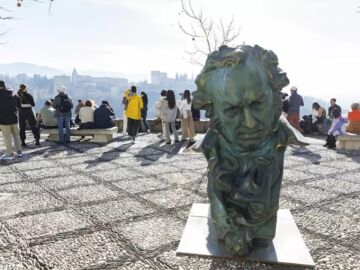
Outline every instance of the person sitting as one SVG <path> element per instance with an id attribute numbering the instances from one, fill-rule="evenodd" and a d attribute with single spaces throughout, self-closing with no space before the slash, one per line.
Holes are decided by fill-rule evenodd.
<path id="1" fill-rule="evenodd" d="M 103 129 L 110 128 L 114 126 L 113 119 L 115 118 L 115 114 L 112 108 L 108 102 L 109 101 L 102 101 L 102 102 L 99 108 L 97 108 L 94 112 L 94 128 L 99 129 Z"/>
<path id="2" fill-rule="evenodd" d="M 315 102 L 312 105 L 312 120 L 313 124 L 312 126 L 313 132 L 322 132 L 323 128 L 322 129 L 324 121 L 326 118 L 326 112 L 324 108 L 319 105 L 319 103 Z"/>
<path id="3" fill-rule="evenodd" d="M 37 120 L 40 126 L 41 127 L 45 129 L 56 129 L 58 128 L 57 123 L 57 118 L 55 117 L 56 109 L 55 110 L 52 106 L 52 102 L 49 100 L 48 99 L 45 103 L 43 108 L 39 112 Z"/>
<path id="4" fill-rule="evenodd" d="M 360 134 L 360 104 L 358 103 L 353 103 L 351 106 L 352 111 L 348 113 L 348 124 L 346 127 L 346 131 L 350 133 Z"/>
<path id="5" fill-rule="evenodd" d="M 85 106 L 80 109 L 79 114 L 79 118 L 81 122 L 80 125 L 79 129 L 90 129 L 94 128 L 94 110 L 95 112 L 94 104 L 92 100 L 86 100 L 85 105 Z"/>
<path id="6" fill-rule="evenodd" d="M 331 149 L 336 148 L 336 136 L 341 135 L 346 133 L 345 127 L 346 123 L 346 120 L 341 116 L 340 112 L 336 109 L 335 108 L 332 112 L 333 119 L 332 124 L 329 131 L 328 130 L 328 134 L 326 138 L 326 144 L 323 146 Z"/>
<path id="7" fill-rule="evenodd" d="M 79 112 L 81 108 L 85 106 L 84 102 L 80 99 L 79 98 L 78 103 L 76 106 L 75 111 L 76 118 L 75 119 L 75 124 L 79 125 L 81 122 L 79 116 Z"/>

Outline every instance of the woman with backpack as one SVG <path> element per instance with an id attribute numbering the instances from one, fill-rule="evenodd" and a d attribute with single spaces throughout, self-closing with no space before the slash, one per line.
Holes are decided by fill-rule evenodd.
<path id="1" fill-rule="evenodd" d="M 175 95 L 173 90 L 168 90 L 166 94 L 166 101 L 162 103 L 161 108 L 161 117 L 164 123 L 165 131 L 166 144 L 169 145 L 171 144 L 170 132 L 170 128 L 172 129 L 175 139 L 175 143 L 179 142 L 179 139 L 178 134 L 176 129 L 175 120 L 176 122 L 178 107 L 177 109 Z"/>
<path id="2" fill-rule="evenodd" d="M 183 141 L 188 139 L 189 138 L 190 139 L 190 143 L 194 143 L 195 132 L 194 127 L 193 117 L 191 108 L 192 104 L 191 94 L 189 90 L 185 90 L 182 96 L 182 100 L 179 102 L 178 106 L 180 111 L 181 117 L 182 138 Z"/>

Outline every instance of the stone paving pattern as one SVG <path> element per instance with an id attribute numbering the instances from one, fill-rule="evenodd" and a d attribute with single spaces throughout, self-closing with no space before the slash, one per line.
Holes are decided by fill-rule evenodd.
<path id="1" fill-rule="evenodd" d="M 0 269 L 92 269 L 212 269 L 306 269 L 299 267 L 283 266 L 236 260 L 211 259 L 195 257 L 176 257 L 175 253 L 193 202 L 208 202 L 206 192 L 206 162 L 201 154 L 180 151 L 181 144 L 168 146 L 159 143 L 155 134 L 141 135 L 133 146 L 123 135 L 118 135 L 114 142 L 106 145 L 98 145 L 90 141 L 74 142 L 65 146 L 42 141 L 42 147 L 35 147 L 33 143 L 25 150 L 26 157 L 0 166 Z M 360 152 L 331 151 L 322 147 L 322 140 L 305 148 L 287 148 L 283 185 L 280 207 L 290 209 L 316 264 L 316 269 L 360 269 Z M 4 149 L 1 137 L 0 149 Z"/>

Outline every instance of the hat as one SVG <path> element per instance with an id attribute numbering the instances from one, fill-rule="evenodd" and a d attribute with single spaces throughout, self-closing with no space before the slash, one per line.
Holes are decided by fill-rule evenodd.
<path id="1" fill-rule="evenodd" d="M 297 87 L 296 86 L 292 86 L 290 90 L 293 91 L 297 92 L 295 91 L 297 91 Z"/>
<path id="2" fill-rule="evenodd" d="M 65 93 L 66 91 L 66 87 L 64 86 L 59 86 L 57 90 L 59 93 Z"/>

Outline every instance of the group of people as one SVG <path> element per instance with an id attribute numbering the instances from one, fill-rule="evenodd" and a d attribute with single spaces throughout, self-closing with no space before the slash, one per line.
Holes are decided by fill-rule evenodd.
<path id="1" fill-rule="evenodd" d="M 348 133 L 360 134 L 360 108 L 359 103 L 353 103 L 351 106 L 351 112 L 349 112 L 347 118 L 342 117 L 342 108 L 336 103 L 336 99 L 332 98 L 330 101 L 330 105 L 327 112 L 317 101 L 312 104 L 312 115 L 304 115 L 300 121 L 300 107 L 304 106 L 303 97 L 297 93 L 297 89 L 295 86 L 291 88 L 291 93 L 290 97 L 284 92 L 282 99 L 283 99 L 282 110 L 284 115 L 292 126 L 301 132 L 307 134 L 315 132 L 326 133 L 326 142 L 323 146 L 330 148 L 336 148 L 336 136 Z"/>
<path id="2" fill-rule="evenodd" d="M 171 143 L 171 133 L 173 134 L 175 143 L 179 142 L 179 136 L 177 131 L 176 120 L 181 118 L 182 140 L 190 139 L 190 143 L 194 143 L 195 134 L 192 111 L 192 98 L 189 90 L 185 90 L 180 101 L 176 102 L 175 92 L 172 90 L 161 90 L 160 98 L 155 105 L 156 115 L 161 122 L 162 129 L 161 140 L 166 142 L 169 146 Z M 150 129 L 146 119 L 148 107 L 148 99 L 146 93 L 142 92 L 138 96 L 136 86 L 133 86 L 124 92 L 123 99 L 124 108 L 123 127 L 123 133 L 127 132 L 134 143 L 139 130 L 144 129 L 148 133 Z"/>
<path id="3" fill-rule="evenodd" d="M 21 84 L 16 95 L 12 90 L 7 88 L 4 82 L 0 80 L 0 128 L 2 132 L 6 149 L 6 153 L 0 157 L 3 160 L 9 160 L 15 157 L 20 157 L 23 155 L 21 149 L 27 146 L 26 141 L 26 129 L 28 125 L 34 136 L 36 145 L 40 146 L 40 128 L 51 129 L 58 129 L 60 143 L 70 143 L 70 126 L 73 125 L 72 116 L 73 102 L 70 96 L 66 92 L 66 88 L 62 86 L 57 89 L 58 95 L 53 99 L 47 100 L 37 115 L 34 112 L 35 103 L 32 95 L 28 93 L 27 85 Z M 79 100 L 75 110 L 76 117 L 75 121 L 81 129 L 101 128 L 102 129 L 113 127 L 115 115 L 114 111 L 108 101 L 103 101 L 99 107 L 91 100 L 86 100 L 83 104 L 82 100 Z"/>

